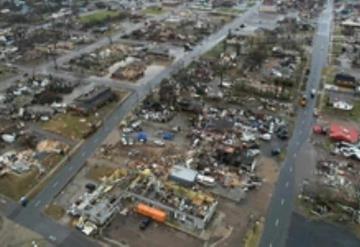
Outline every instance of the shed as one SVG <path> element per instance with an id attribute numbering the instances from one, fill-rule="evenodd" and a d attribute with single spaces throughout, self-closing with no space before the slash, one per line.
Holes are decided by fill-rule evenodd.
<path id="1" fill-rule="evenodd" d="M 198 172 L 192 169 L 184 167 L 185 166 L 176 165 L 171 169 L 169 178 L 174 181 L 182 185 L 187 186 L 191 186 L 195 184 L 196 178 L 198 174 Z"/>

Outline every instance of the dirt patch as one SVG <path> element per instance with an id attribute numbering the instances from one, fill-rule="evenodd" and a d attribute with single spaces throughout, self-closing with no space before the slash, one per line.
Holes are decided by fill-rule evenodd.
<path id="1" fill-rule="evenodd" d="M 225 221 L 227 225 L 231 225 L 233 227 L 233 231 L 229 238 L 225 241 L 222 246 L 236 247 L 243 243 L 244 239 L 249 228 L 249 222 L 253 222 L 255 218 L 264 217 L 266 216 L 267 209 L 270 202 L 271 196 L 278 176 L 279 170 L 277 163 L 268 158 L 262 158 L 259 162 L 258 172 L 260 176 L 264 177 L 264 183 L 258 190 L 248 194 L 247 198 L 238 205 L 228 201 L 224 201 L 219 204 L 219 211 L 225 212 Z"/>
<path id="2" fill-rule="evenodd" d="M 170 246 L 175 247 L 181 247 L 185 246 L 190 247 L 195 247 L 202 246 L 202 241 L 194 238 L 186 234 L 173 229 L 167 226 L 158 224 L 154 222 L 148 227 L 146 231 L 142 231 L 139 229 L 139 225 L 142 219 L 144 218 L 134 213 L 133 214 L 126 216 L 119 215 L 112 221 L 111 226 L 106 229 L 105 235 L 117 241 L 122 242 L 126 242 L 129 246 L 136 247 L 141 247 L 145 246 L 150 247 L 166 247 Z"/>
<path id="3" fill-rule="evenodd" d="M 44 208 L 44 213 L 51 218 L 55 220 L 60 220 L 65 214 L 66 213 L 64 208 L 56 204 L 52 204 L 54 203 L 47 205 L 45 209 Z"/>
<path id="4" fill-rule="evenodd" d="M 17 201 L 18 200 L 23 196 L 33 187 L 39 182 L 37 170 L 33 169 L 29 173 L 21 175 L 17 175 L 9 173 L 0 178 L 0 193 L 12 199 Z"/>
<path id="5" fill-rule="evenodd" d="M 86 176 L 89 179 L 100 182 L 101 180 L 101 178 L 110 176 L 113 172 L 114 172 L 115 168 L 107 166 L 99 165 L 93 165 L 89 170 Z"/>

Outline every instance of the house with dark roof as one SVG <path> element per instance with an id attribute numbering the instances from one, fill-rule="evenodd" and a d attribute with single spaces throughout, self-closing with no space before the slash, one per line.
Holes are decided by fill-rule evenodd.
<path id="1" fill-rule="evenodd" d="M 73 110 L 79 112 L 83 114 L 88 114 L 95 111 L 102 106 L 111 101 L 115 99 L 116 96 L 110 87 L 100 86 L 98 86 L 93 88 L 90 92 L 80 95 L 79 97 L 75 99 L 73 104 L 69 107 Z"/>
<path id="2" fill-rule="evenodd" d="M 357 86 L 356 78 L 353 76 L 348 74 L 342 73 L 338 73 L 337 75 L 336 73 L 334 80 L 334 84 L 338 86 L 346 87 L 355 89 Z"/>

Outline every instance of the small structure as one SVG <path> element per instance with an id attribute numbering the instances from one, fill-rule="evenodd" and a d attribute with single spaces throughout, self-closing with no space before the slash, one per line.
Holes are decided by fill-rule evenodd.
<path id="1" fill-rule="evenodd" d="M 198 172 L 197 171 L 181 166 L 178 165 L 174 166 L 170 172 L 169 178 L 174 181 L 182 185 L 187 186 L 191 186 L 195 184 L 197 175 L 198 175 Z"/>
<path id="2" fill-rule="evenodd" d="M 340 74 L 336 74 L 334 80 L 334 84 L 340 86 L 351 88 L 355 89 L 357 85 L 356 84 L 356 80 L 354 76 L 342 73 L 338 73 Z"/>
<path id="3" fill-rule="evenodd" d="M 84 114 L 89 114 L 89 113 L 94 111 L 102 106 L 108 102 L 114 100 L 115 96 L 114 92 L 112 91 L 110 87 L 100 86 L 98 86 L 93 88 L 90 92 L 84 94 L 75 99 L 74 103 L 71 107 L 71 109 Z"/>

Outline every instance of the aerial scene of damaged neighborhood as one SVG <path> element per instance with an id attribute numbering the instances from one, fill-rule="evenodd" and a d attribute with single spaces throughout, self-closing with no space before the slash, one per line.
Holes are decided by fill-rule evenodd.
<path id="1" fill-rule="evenodd" d="M 0 0 L 0 246 L 139 247 L 360 247 L 360 0 Z"/>

